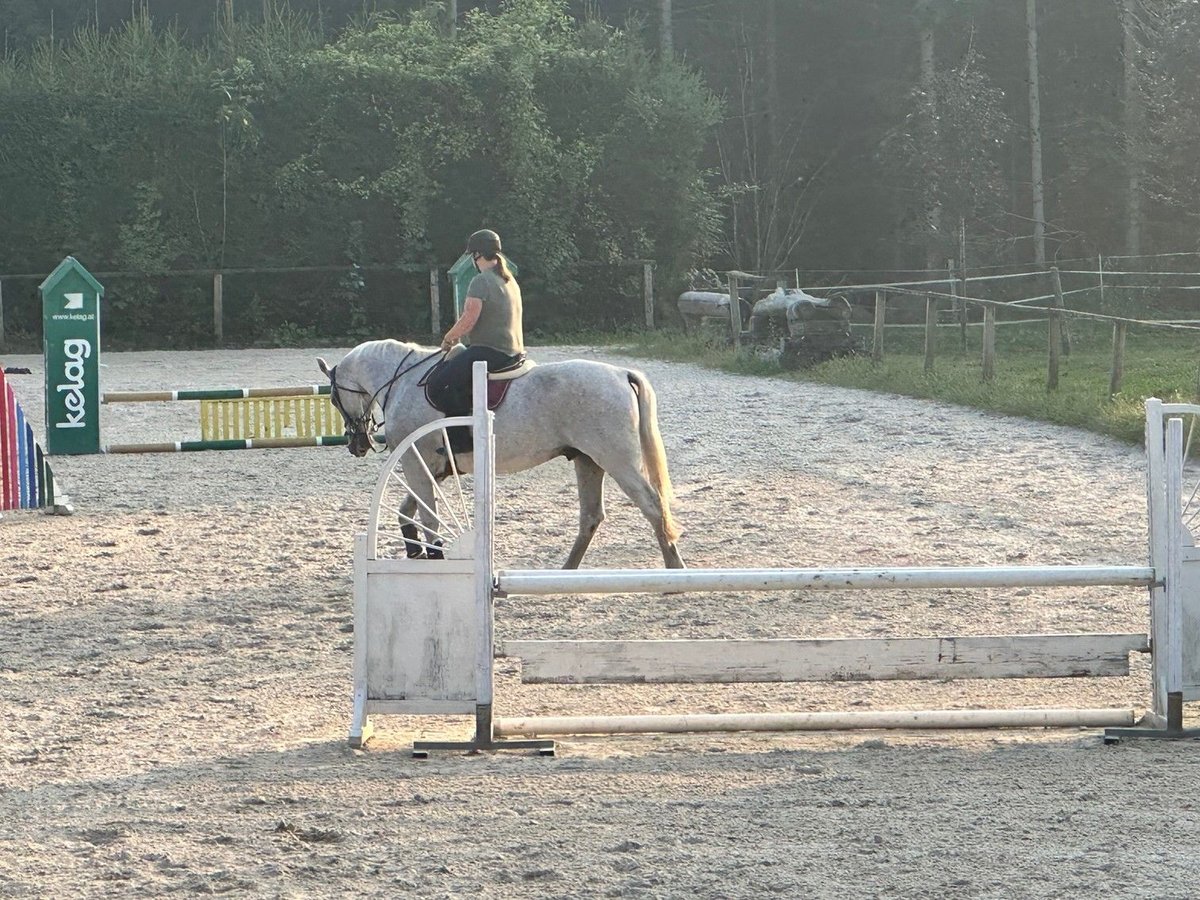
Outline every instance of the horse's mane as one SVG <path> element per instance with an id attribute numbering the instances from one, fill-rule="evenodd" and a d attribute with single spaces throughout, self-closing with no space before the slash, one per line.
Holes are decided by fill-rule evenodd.
<path id="1" fill-rule="evenodd" d="M 440 351 L 439 348 L 425 346 L 417 343 L 400 341 L 391 338 L 368 341 L 360 344 L 354 348 L 347 354 L 347 358 L 353 356 L 366 361 L 389 360 L 401 358 L 412 353 L 413 361 L 418 361 Z"/>

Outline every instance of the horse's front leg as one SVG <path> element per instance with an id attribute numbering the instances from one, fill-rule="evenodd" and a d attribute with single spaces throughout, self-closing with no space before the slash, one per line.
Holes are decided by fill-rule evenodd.
<path id="1" fill-rule="evenodd" d="M 425 555 L 433 559 L 442 559 L 440 547 L 444 538 L 443 529 L 444 522 L 438 508 L 433 472 L 424 454 L 419 459 L 407 453 L 403 465 L 409 492 L 399 511 L 402 516 L 406 516 L 407 525 L 401 527 L 409 557 Z M 420 523 L 420 527 L 412 520 L 416 520 Z"/>
<path id="2" fill-rule="evenodd" d="M 418 504 L 415 496 L 410 493 L 402 502 L 397 512 L 407 558 L 419 558 L 425 556 L 425 547 L 419 542 L 421 538 L 418 527 L 413 521 L 416 517 Z"/>

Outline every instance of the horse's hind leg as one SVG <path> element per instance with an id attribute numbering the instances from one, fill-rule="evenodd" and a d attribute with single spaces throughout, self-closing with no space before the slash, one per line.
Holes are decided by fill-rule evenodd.
<path id="1" fill-rule="evenodd" d="M 568 569 L 578 568 L 599 526 L 605 518 L 603 491 L 604 470 L 587 455 L 581 454 L 574 458 L 580 507 L 579 532 L 563 568 Z"/>
<path id="2" fill-rule="evenodd" d="M 686 568 L 676 544 L 668 538 L 664 528 L 662 503 L 658 493 L 639 470 L 609 470 L 609 474 L 616 480 L 622 489 L 638 507 L 652 526 L 667 568 Z"/>

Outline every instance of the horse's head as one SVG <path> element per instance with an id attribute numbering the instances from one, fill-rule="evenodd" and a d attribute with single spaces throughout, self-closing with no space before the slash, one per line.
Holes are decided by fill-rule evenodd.
<path id="1" fill-rule="evenodd" d="M 318 357 L 318 368 L 329 378 L 331 385 L 330 400 L 343 418 L 349 451 L 356 457 L 364 457 L 373 447 L 373 435 L 378 426 L 373 413 L 375 404 L 373 395 L 356 382 L 351 371 L 342 373 L 339 382 L 338 366 L 330 367 L 323 358 Z"/>

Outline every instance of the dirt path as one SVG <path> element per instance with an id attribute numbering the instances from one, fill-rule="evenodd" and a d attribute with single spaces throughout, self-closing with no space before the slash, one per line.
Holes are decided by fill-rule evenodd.
<path id="1" fill-rule="evenodd" d="M 217 893 L 271 897 L 379 896 L 922 897 L 1194 896 L 1200 861 L 1200 747 L 1147 744 L 1103 748 L 1095 732 L 803 734 L 569 739 L 555 760 L 510 756 L 411 760 L 406 749 L 415 736 L 466 735 L 466 722 L 385 719 L 367 752 L 346 747 L 352 642 L 350 544 L 364 524 L 379 457 L 356 462 L 340 449 L 56 459 L 78 513 L 71 518 L 9 513 L 0 523 L 0 897 L 83 897 Z M 694 566 L 1141 563 L 1146 555 L 1141 452 L 1091 434 L 902 398 L 725 375 L 687 366 L 634 362 L 653 378 L 678 497 L 685 558 Z M 500 637 L 741 637 L 1145 630 L 1145 595 L 1113 589 L 647 596 L 503 599 L 496 610 Z M 1132 679 L 922 684 L 595 688 L 520 687 L 506 668 L 498 690 L 502 714 L 864 709 L 1045 705 L 1143 705 L 1146 668 L 1139 659 Z M 107 354 L 105 389 L 314 384 L 316 351 Z M 556 566 L 566 554 L 575 527 L 574 478 L 565 462 L 500 482 L 499 566 Z M 609 568 L 658 565 L 648 525 L 610 483 L 609 515 L 586 563 Z M 197 436 L 194 404 L 106 407 L 107 441 L 162 440 Z M 41 422 L 40 358 L 7 357 L 36 371 L 16 385 L 34 420 Z M 578 348 L 538 351 L 542 360 L 585 354 Z"/>

